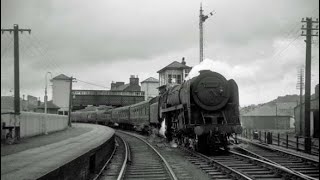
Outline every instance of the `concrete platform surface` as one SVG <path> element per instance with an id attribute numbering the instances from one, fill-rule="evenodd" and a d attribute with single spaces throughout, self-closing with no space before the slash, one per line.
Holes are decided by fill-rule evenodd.
<path id="1" fill-rule="evenodd" d="M 89 128 L 91 129 L 77 136 L 67 136 L 60 141 L 56 141 L 56 139 L 52 138 L 55 142 L 36 147 L 30 148 L 23 151 L 8 155 L 1 156 L 1 180 L 10 179 L 16 179 L 14 180 L 23 179 L 37 179 L 69 162 L 86 153 L 92 149 L 98 147 L 109 139 L 114 135 L 114 130 L 110 128 L 104 126 L 88 124 L 80 124 L 76 123 L 72 125 L 75 129 L 80 128 Z M 48 137 L 48 142 L 50 139 Z"/>
<path id="2" fill-rule="evenodd" d="M 29 149 L 38 147 L 50 144 L 64 140 L 67 138 L 75 137 L 90 131 L 92 130 L 92 128 L 88 126 L 83 127 L 77 126 L 73 126 L 63 130 L 59 131 L 47 134 L 48 135 L 41 135 L 25 138 L 20 139 L 17 143 L 11 145 L 1 144 L 1 156 L 4 156 L 12 154 L 23 151 Z"/>

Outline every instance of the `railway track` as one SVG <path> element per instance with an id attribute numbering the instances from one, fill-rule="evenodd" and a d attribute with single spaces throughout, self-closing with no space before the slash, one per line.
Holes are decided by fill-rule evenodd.
<path id="1" fill-rule="evenodd" d="M 104 180 L 108 179 L 109 180 L 115 180 L 120 179 L 119 175 L 124 168 L 124 164 L 128 163 L 127 162 L 127 157 L 128 151 L 126 143 L 123 139 L 118 136 L 115 136 L 116 144 L 116 145 L 115 149 L 110 158 L 106 163 L 99 173 L 97 174 L 93 180 Z"/>
<path id="2" fill-rule="evenodd" d="M 208 174 L 214 179 L 264 179 L 308 179 L 308 178 L 282 166 L 279 166 L 266 161 L 260 160 L 256 158 L 248 156 L 232 151 L 227 154 L 219 156 L 210 157 L 199 153 L 182 148 L 183 150 L 187 152 L 186 158 L 191 162 L 197 166 Z"/>
<path id="3" fill-rule="evenodd" d="M 177 180 L 176 176 L 169 165 L 159 152 L 150 144 L 140 137 L 129 134 L 122 132 L 117 132 L 117 136 L 118 135 L 123 139 L 124 139 L 128 146 L 129 151 L 128 152 L 129 154 L 127 155 L 128 163 L 127 162 L 124 169 L 119 175 L 119 179 L 143 179 L 162 180 L 166 179 Z"/>
<path id="4" fill-rule="evenodd" d="M 117 145 L 111 158 L 107 162 L 100 172 L 92 180 L 119 180 L 123 179 L 127 180 L 132 179 L 169 180 L 177 180 L 176 176 L 169 165 L 159 152 L 147 142 L 143 139 L 128 133 L 118 131 L 116 134 L 116 143 Z"/>
<path id="5" fill-rule="evenodd" d="M 261 145 L 247 141 L 241 141 L 246 143 L 244 147 L 244 145 L 240 146 L 236 146 L 235 150 L 237 150 L 237 151 L 262 160 L 267 161 L 273 164 L 286 167 L 297 174 L 301 174 L 303 176 L 308 179 L 319 179 L 319 162 L 315 160 L 308 158 L 291 154 L 290 153 L 274 149 L 271 148 L 263 145 Z"/>

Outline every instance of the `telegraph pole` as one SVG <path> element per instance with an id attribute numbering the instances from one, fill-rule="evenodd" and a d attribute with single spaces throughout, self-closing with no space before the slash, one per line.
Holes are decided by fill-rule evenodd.
<path id="1" fill-rule="evenodd" d="M 299 124 L 295 125 L 298 126 L 299 126 L 299 130 L 300 134 L 298 135 L 304 135 L 302 134 L 303 130 L 302 132 L 303 127 L 302 123 L 303 115 L 303 108 L 302 110 L 303 99 L 304 77 L 304 69 L 305 68 L 301 67 L 298 72 L 298 76 L 297 89 L 301 90 L 300 91 L 300 107 L 299 109 L 300 113 L 300 117 L 299 117 L 300 119 Z"/>
<path id="2" fill-rule="evenodd" d="M 19 29 L 18 24 L 14 24 L 14 25 L 13 29 L 1 29 L 2 34 L 7 31 L 10 32 L 10 35 L 13 31 L 14 39 L 14 112 L 16 115 L 20 114 L 20 89 L 19 84 L 20 86 L 19 73 L 19 32 L 23 33 L 24 31 L 28 31 L 30 35 L 31 31 L 31 29 Z"/>
<path id="3" fill-rule="evenodd" d="M 311 114 L 310 108 L 311 102 L 310 104 L 311 92 L 311 52 L 312 40 L 312 36 L 318 36 L 318 33 L 314 34 L 313 35 L 313 30 L 318 30 L 318 26 L 314 27 L 313 28 L 313 23 L 318 23 L 318 19 L 315 21 L 312 20 L 312 18 L 306 18 L 306 20 L 302 19 L 302 23 L 306 23 L 306 27 L 302 26 L 302 30 L 306 30 L 306 34 L 305 35 L 303 31 L 301 36 L 306 36 L 306 41 L 305 39 L 306 45 L 306 57 L 305 84 L 305 144 L 305 152 L 307 153 L 311 153 L 311 146 L 310 127 L 310 112 Z"/>
<path id="4" fill-rule="evenodd" d="M 200 6 L 199 24 L 200 34 L 200 62 L 202 62 L 204 57 L 203 48 L 203 24 L 205 21 L 207 19 L 214 14 L 214 11 L 210 12 L 209 15 L 203 15 L 202 3 Z"/>
<path id="5" fill-rule="evenodd" d="M 76 79 L 71 76 L 69 82 L 70 80 L 69 92 L 70 90 L 69 95 L 69 102 L 68 117 L 68 126 L 70 127 L 72 126 L 71 121 L 72 104 L 72 97 L 73 99 L 72 92 L 72 84 L 73 80 L 74 80 Z"/>

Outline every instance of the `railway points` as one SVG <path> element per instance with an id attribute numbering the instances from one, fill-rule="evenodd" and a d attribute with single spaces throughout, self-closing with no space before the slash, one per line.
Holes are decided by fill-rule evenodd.
<path id="1" fill-rule="evenodd" d="M 59 139 L 48 137 L 45 144 L 40 144 L 33 146 L 28 146 L 28 142 L 22 145 L 27 146 L 21 151 L 1 156 L 1 179 L 36 179 L 40 178 L 49 179 L 55 179 L 80 178 L 89 177 L 91 173 L 87 170 L 100 166 L 101 162 L 108 154 L 109 150 L 113 145 L 114 130 L 110 128 L 98 125 L 86 124 L 74 124 L 74 127 L 84 129 L 83 133 L 73 134 L 65 134 L 64 139 Z M 85 164 L 84 162 L 88 161 L 92 158 L 97 159 L 96 164 L 92 164 L 89 168 L 89 163 Z M 37 143 L 30 140 L 29 143 Z M 102 154 L 100 151 L 102 149 Z"/>
<path id="2" fill-rule="evenodd" d="M 319 179 L 319 156 L 316 156 L 304 153 L 299 152 L 278 147 L 273 145 L 263 144 L 259 143 L 255 141 L 251 141 L 246 139 L 240 138 L 240 140 L 243 143 L 237 146 L 237 147 L 240 152 L 247 154 L 272 163 L 281 166 L 285 167 L 298 174 L 305 176 L 309 179 Z"/>

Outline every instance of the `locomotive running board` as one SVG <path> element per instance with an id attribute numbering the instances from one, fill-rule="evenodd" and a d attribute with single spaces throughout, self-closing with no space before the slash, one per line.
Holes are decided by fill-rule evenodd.
<path id="1" fill-rule="evenodd" d="M 178 104 L 180 105 L 170 107 L 165 109 L 160 109 L 160 113 L 163 113 L 177 110 L 182 109 L 183 109 L 183 104 Z"/>

